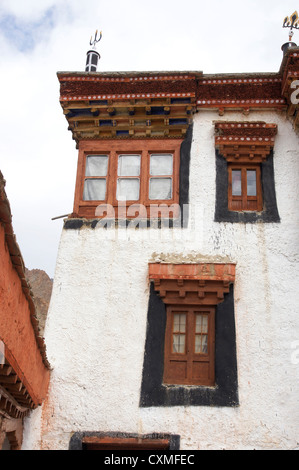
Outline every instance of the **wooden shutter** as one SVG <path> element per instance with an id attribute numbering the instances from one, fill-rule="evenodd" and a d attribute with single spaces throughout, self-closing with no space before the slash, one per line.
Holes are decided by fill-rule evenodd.
<path id="1" fill-rule="evenodd" d="M 164 383 L 171 384 L 203 385 L 210 386 L 215 385 L 215 307 L 168 307 L 167 309 L 167 322 L 165 342 Z"/>
<path id="2" fill-rule="evenodd" d="M 243 164 L 237 165 L 233 164 L 229 164 L 228 171 L 228 209 L 234 211 L 261 211 L 263 208 L 262 194 L 261 177 L 261 172 L 260 165 L 255 165 Z M 252 195 L 248 194 L 248 172 L 255 172 L 256 176 L 256 194 Z M 234 194 L 233 189 L 233 172 L 239 172 L 241 176 L 240 185 L 241 189 L 239 194 Z"/>

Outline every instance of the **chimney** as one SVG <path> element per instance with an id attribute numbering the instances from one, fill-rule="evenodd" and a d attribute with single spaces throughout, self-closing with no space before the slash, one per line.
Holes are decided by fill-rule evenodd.
<path id="1" fill-rule="evenodd" d="M 93 41 L 91 36 L 90 45 L 93 46 L 92 49 L 87 52 L 86 63 L 85 71 L 88 72 L 96 72 L 97 70 L 98 63 L 101 56 L 100 55 L 97 51 L 96 48 L 96 44 L 101 40 L 102 36 L 102 31 L 98 40 L 97 37 L 98 31 L 96 31 L 95 37 Z"/>
<path id="2" fill-rule="evenodd" d="M 281 50 L 283 51 L 283 55 L 285 55 L 289 48 L 296 47 L 297 47 L 297 44 L 293 42 L 290 41 L 282 45 Z"/>

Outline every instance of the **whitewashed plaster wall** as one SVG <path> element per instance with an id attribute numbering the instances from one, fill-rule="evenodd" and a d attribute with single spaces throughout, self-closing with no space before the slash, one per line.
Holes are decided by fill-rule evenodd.
<path id="1" fill-rule="evenodd" d="M 290 449 L 298 447 L 298 394 L 299 367 L 294 348 L 299 348 L 298 247 L 299 140 L 287 119 L 280 113 L 251 113 L 249 117 L 238 113 L 228 113 L 222 118 L 212 111 L 195 115 L 190 170 L 190 200 L 193 217 L 187 230 L 122 230 L 117 238 L 112 230 L 84 228 L 77 230 L 63 230 L 59 250 L 52 298 L 45 331 L 48 358 L 53 368 L 48 399 L 41 410 L 36 410 L 26 422 L 23 449 L 67 449 L 72 433 L 82 431 L 141 433 L 168 433 L 181 435 L 181 449 Z M 236 408 L 202 407 L 203 406 L 139 408 L 149 295 L 148 264 L 150 260 L 177 262 L 228 261 L 236 263 L 236 276 L 234 293 L 240 406 Z M 215 157 L 213 120 L 261 121 L 277 123 L 278 127 L 274 155 L 274 167 L 277 202 L 281 223 L 232 224 L 214 222 L 215 198 Z"/>

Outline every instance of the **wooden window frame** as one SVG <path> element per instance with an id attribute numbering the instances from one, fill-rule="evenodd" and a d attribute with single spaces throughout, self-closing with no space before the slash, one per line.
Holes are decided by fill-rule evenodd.
<path id="1" fill-rule="evenodd" d="M 105 199 L 101 201 L 104 202 L 105 202 L 107 198 L 107 185 L 109 170 L 109 156 L 106 154 L 101 153 L 97 152 L 99 153 L 91 153 L 85 156 L 84 171 L 84 178 L 82 192 L 82 201 L 86 202 L 90 202 L 83 199 L 83 195 L 85 183 L 88 180 L 101 180 L 105 179 L 106 180 L 105 197 Z M 106 156 L 108 157 L 107 174 L 104 176 L 87 176 L 86 173 L 86 167 L 87 157 L 97 156 L 101 157 Z"/>
<path id="2" fill-rule="evenodd" d="M 180 305 L 178 306 L 167 306 L 167 318 L 165 336 L 164 371 L 163 383 L 167 384 L 178 385 L 190 385 L 215 386 L 215 307 L 211 306 Z M 175 333 L 173 327 L 173 318 L 175 313 L 186 313 L 185 353 L 174 352 L 172 347 L 173 343 L 173 336 Z M 195 353 L 195 339 L 196 335 L 195 326 L 195 319 L 197 314 L 206 314 L 208 317 L 208 330 L 207 353 Z M 185 377 L 181 377 L 179 364 L 185 365 Z M 201 368 L 201 374 L 195 377 L 196 366 Z M 202 373 L 204 365 L 206 373 Z M 173 368 L 172 364 L 177 364 Z"/>
<path id="3" fill-rule="evenodd" d="M 262 184 L 261 183 L 261 167 L 260 163 L 228 163 L 228 209 L 231 211 L 242 211 L 259 212 L 263 210 Z M 247 170 L 252 170 L 256 171 L 256 196 L 247 196 Z M 236 170 L 241 171 L 241 195 L 237 196 L 232 194 L 232 172 Z"/>
<path id="4" fill-rule="evenodd" d="M 82 446 L 83 450 L 87 450 L 126 451 L 145 451 L 154 450 L 165 451 L 170 449 L 170 443 L 169 439 L 154 439 L 132 438 L 101 437 L 91 436 L 89 437 L 84 437 L 82 440 Z"/>
<path id="5" fill-rule="evenodd" d="M 118 206 L 124 204 L 116 199 L 118 157 L 121 155 L 141 155 L 140 180 L 140 187 L 139 200 L 126 201 L 126 208 L 134 204 L 139 204 L 146 207 L 147 217 L 150 217 L 150 206 L 165 205 L 168 207 L 179 203 L 179 181 L 180 153 L 181 139 L 154 140 L 147 140 L 134 140 L 123 141 L 119 140 L 111 141 L 80 141 L 79 148 L 78 164 L 73 216 L 92 218 L 99 218 L 104 216 L 95 215 L 97 206 L 104 204 L 111 205 L 115 210 L 115 216 L 118 217 Z M 149 182 L 150 178 L 155 176 L 150 175 L 150 154 L 173 154 L 173 174 L 167 176 L 172 178 L 172 198 L 163 200 L 153 200 L 149 199 Z M 85 174 L 86 168 L 86 158 L 93 155 L 108 155 L 108 168 L 106 180 L 106 196 L 105 200 L 98 201 L 88 200 L 83 200 L 84 183 L 86 178 Z M 130 218 L 129 214 L 126 218 Z"/>
<path id="6" fill-rule="evenodd" d="M 217 305 L 224 301 L 224 294 L 228 294 L 230 290 L 230 284 L 234 282 L 235 276 L 235 265 L 230 263 L 226 264 L 202 263 L 195 264 L 149 263 L 149 280 L 154 282 L 154 288 L 165 305 L 166 309 L 166 323 L 164 341 L 164 361 L 163 384 L 168 385 L 188 385 L 212 387 L 216 387 L 215 370 L 215 361 L 216 353 L 215 349 L 216 333 L 215 317 Z M 187 312 L 189 317 L 193 317 L 193 327 L 187 329 L 187 346 L 186 355 L 172 352 L 172 314 L 176 312 Z M 195 314 L 208 313 L 209 319 L 208 353 L 193 353 L 195 340 Z M 171 367 L 170 360 L 187 361 L 187 372 L 183 378 L 180 370 L 176 373 L 175 367 Z M 197 369 L 193 367 L 192 362 L 206 362 L 208 367 Z"/>

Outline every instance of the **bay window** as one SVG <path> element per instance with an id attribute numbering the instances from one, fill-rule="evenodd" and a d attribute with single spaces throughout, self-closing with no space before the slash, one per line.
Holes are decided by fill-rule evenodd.
<path id="1" fill-rule="evenodd" d="M 116 211 L 119 204 L 124 203 L 127 207 L 135 203 L 146 206 L 147 212 L 147 217 L 149 217 L 151 205 L 164 204 L 170 206 L 179 202 L 179 165 L 181 140 L 173 139 L 165 141 L 136 140 L 132 141 L 86 141 L 80 142 L 77 180 L 74 209 L 74 213 L 80 217 L 92 218 L 96 216 L 95 211 L 98 205 L 105 204 L 113 206 Z"/>

